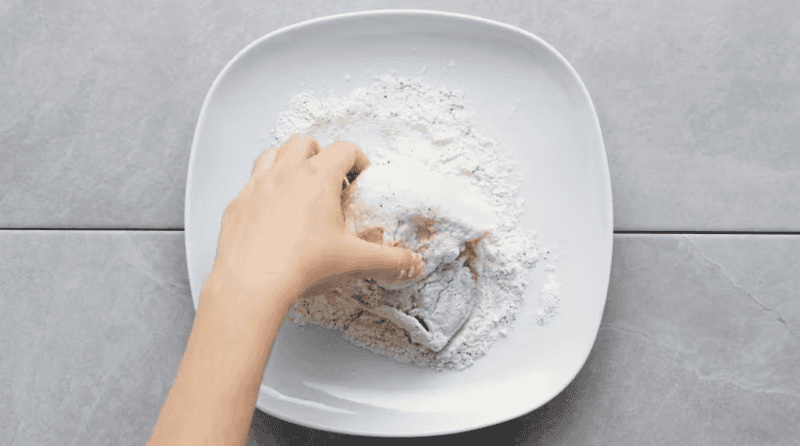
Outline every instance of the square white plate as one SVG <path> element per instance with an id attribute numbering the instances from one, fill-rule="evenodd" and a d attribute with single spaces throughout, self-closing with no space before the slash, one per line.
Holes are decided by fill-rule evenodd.
<path id="1" fill-rule="evenodd" d="M 392 71 L 396 77 L 423 76 L 425 83 L 463 90 L 475 113 L 475 128 L 505 144 L 521 163 L 526 213 L 519 224 L 538 232 L 538 242 L 552 253 L 537 264 L 524 306 L 507 337 L 496 342 L 483 357 L 465 371 L 436 371 L 398 363 L 347 343 L 338 332 L 314 326 L 302 327 L 287 323 L 282 327 L 267 365 L 257 407 L 270 414 L 298 424 L 336 432 L 378 436 L 417 436 L 445 434 L 478 428 L 512 419 L 538 408 L 564 389 L 583 366 L 595 341 L 604 308 L 610 272 L 613 224 L 610 181 L 601 131 L 589 94 L 576 72 L 556 50 L 532 34 L 498 22 L 462 15 L 425 11 L 393 10 L 338 15 L 309 21 L 278 30 L 250 44 L 232 59 L 213 83 L 201 110 L 190 157 L 185 206 L 185 229 L 188 269 L 194 302 L 197 307 L 203 282 L 213 265 L 222 212 L 248 180 L 259 152 L 272 145 L 271 131 L 292 95 L 311 89 L 320 97 L 348 95 L 354 88 L 371 84 L 374 75 Z M 543 327 L 535 321 L 546 263 L 554 263 L 562 294 L 561 314 Z"/>

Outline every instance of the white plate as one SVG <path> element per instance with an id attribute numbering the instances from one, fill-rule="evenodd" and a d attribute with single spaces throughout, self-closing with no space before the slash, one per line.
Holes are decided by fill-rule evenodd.
<path id="1" fill-rule="evenodd" d="M 390 10 L 339 15 L 308 21 L 278 30 L 248 45 L 224 68 L 211 87 L 201 111 L 190 156 L 185 206 L 185 229 L 188 269 L 195 308 L 204 280 L 213 265 L 222 212 L 246 183 L 259 152 L 271 145 L 271 130 L 291 96 L 311 89 L 321 97 L 349 94 L 356 87 L 369 85 L 377 73 L 392 72 L 397 76 L 422 76 L 427 83 L 461 89 L 476 112 L 476 128 L 504 143 L 521 162 L 527 211 L 520 224 L 537 231 L 540 245 L 551 249 L 551 256 L 537 264 L 525 305 L 507 338 L 501 338 L 470 369 L 440 372 L 401 364 L 349 344 L 336 331 L 283 324 L 269 361 L 256 407 L 289 422 L 336 432 L 378 436 L 416 436 L 445 434 L 478 428 L 512 419 L 538 408 L 564 389 L 584 365 L 597 335 L 607 293 L 612 249 L 612 207 L 609 174 L 601 132 L 591 99 L 577 73 L 556 50 L 532 34 L 498 22 L 462 15 L 426 11 Z M 546 263 L 555 263 L 563 297 L 560 315 L 542 328 L 534 319 L 542 284 L 541 272 Z"/>

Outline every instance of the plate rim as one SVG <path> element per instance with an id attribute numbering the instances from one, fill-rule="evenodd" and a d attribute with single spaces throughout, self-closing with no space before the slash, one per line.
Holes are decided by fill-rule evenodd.
<path id="1" fill-rule="evenodd" d="M 422 16 L 456 19 L 500 28 L 531 40 L 540 45 L 566 67 L 580 88 L 583 98 L 587 101 L 591 114 L 594 130 L 599 138 L 604 184 L 607 191 L 604 208 L 608 211 L 606 225 L 610 229 L 607 235 L 604 248 L 608 254 L 603 271 L 605 293 L 603 299 L 603 309 L 607 303 L 613 252 L 613 198 L 607 152 L 596 108 L 587 87 L 576 70 L 562 54 L 546 41 L 531 32 L 509 24 L 486 18 L 467 14 L 423 9 L 377 9 L 328 15 L 302 21 L 276 29 L 254 40 L 239 51 L 222 69 L 212 83 L 204 99 L 193 135 L 189 159 L 184 202 L 184 240 L 190 289 L 196 311 L 202 289 L 202 284 L 199 290 L 194 289 L 194 273 L 190 267 L 192 256 L 191 243 L 190 206 L 192 195 L 193 176 L 199 137 L 202 128 L 207 120 L 208 109 L 210 101 L 217 91 L 222 80 L 237 62 L 254 48 L 261 45 L 265 42 L 297 29 L 313 27 L 323 23 L 362 17 L 401 16 L 415 17 Z M 563 386 L 556 386 L 554 391 L 540 404 L 525 412 L 514 415 L 507 415 L 484 422 L 477 423 L 467 427 L 430 430 L 414 433 L 397 431 L 382 433 L 369 432 L 324 426 L 274 411 L 260 403 L 264 383 L 260 384 L 256 407 L 266 413 L 286 421 L 307 427 L 332 432 L 353 435 L 382 437 L 386 438 L 446 435 L 479 429 L 509 421 L 541 408 L 562 392 L 573 382 L 585 365 L 596 342 L 602 318 L 602 314 L 593 330 L 594 334 L 590 347 L 582 356 L 581 364 Z M 197 303 L 193 298 L 197 295 Z"/>

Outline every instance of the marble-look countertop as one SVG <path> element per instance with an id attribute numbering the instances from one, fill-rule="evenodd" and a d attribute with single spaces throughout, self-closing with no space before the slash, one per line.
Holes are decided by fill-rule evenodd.
<path id="1" fill-rule="evenodd" d="M 580 73 L 596 105 L 608 154 L 615 209 L 615 243 L 607 305 L 593 352 L 575 380 L 547 405 L 516 419 L 479 430 L 442 437 L 379 440 L 308 429 L 255 411 L 250 444 L 434 444 L 462 442 L 513 444 L 792 445 L 800 439 L 800 151 L 800 3 L 788 0 L 637 1 L 305 1 L 84 1 L 6 0 L 0 4 L 0 335 L 0 445 L 145 444 L 177 372 L 194 316 L 186 266 L 182 227 L 189 151 L 202 100 L 218 72 L 244 45 L 273 30 L 311 18 L 360 10 L 406 8 L 459 12 L 505 22 L 536 34 L 557 48 Z"/>

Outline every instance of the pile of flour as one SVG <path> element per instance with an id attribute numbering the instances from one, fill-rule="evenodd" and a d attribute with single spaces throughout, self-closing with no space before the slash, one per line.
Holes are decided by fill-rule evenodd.
<path id="1" fill-rule="evenodd" d="M 473 115 L 461 91 L 429 86 L 420 78 L 399 78 L 387 74 L 380 76 L 368 87 L 357 88 L 347 97 L 316 98 L 310 91 L 296 95 L 281 114 L 273 132 L 275 147 L 297 133 L 317 138 L 323 147 L 338 139 L 353 142 L 367 154 L 372 166 L 388 166 L 394 161 L 411 160 L 443 175 L 458 175 L 476 187 L 496 215 L 496 226 L 480 240 L 480 281 L 463 280 L 462 291 L 478 298 L 470 317 L 438 352 L 418 341 L 405 329 L 370 309 L 370 303 L 397 297 L 396 293 L 370 281 L 360 280 L 345 290 L 340 289 L 318 296 L 297 300 L 287 319 L 298 324 L 312 323 L 339 330 L 353 344 L 398 360 L 436 369 L 464 369 L 485 353 L 498 337 L 506 335 L 519 310 L 534 265 L 540 256 L 534 232 L 519 227 L 517 223 L 523 211 L 523 200 L 518 195 L 521 179 L 515 167 L 519 164 L 508 151 L 501 151 L 496 140 L 480 134 L 473 126 Z M 538 322 L 543 325 L 557 313 L 560 296 L 554 275 L 550 271 L 543 293 L 545 298 L 538 314 Z M 452 281 L 456 270 L 447 279 L 445 271 L 434 279 Z"/>

